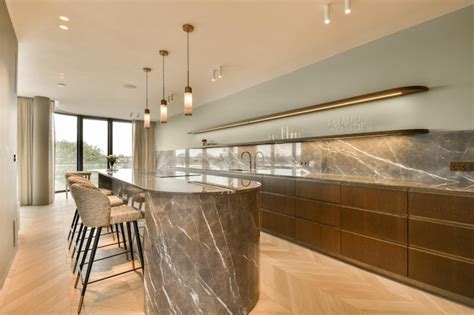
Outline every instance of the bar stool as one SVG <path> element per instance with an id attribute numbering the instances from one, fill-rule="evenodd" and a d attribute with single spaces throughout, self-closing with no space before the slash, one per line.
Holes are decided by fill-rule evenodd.
<path id="1" fill-rule="evenodd" d="M 66 172 L 65 175 L 65 187 L 66 199 L 68 199 L 69 184 L 67 180 L 69 176 L 79 176 L 84 178 L 88 180 L 90 180 L 91 176 L 91 172 L 87 171 L 77 171 L 73 172 Z"/>
<path id="2" fill-rule="evenodd" d="M 138 225 L 137 221 L 141 218 L 141 213 L 132 207 L 125 205 L 115 207 L 113 211 L 108 198 L 98 190 L 75 183 L 70 186 L 71 190 L 82 221 L 86 229 L 90 227 L 90 231 L 85 250 L 80 263 L 77 275 L 75 286 L 76 288 L 79 279 L 83 276 L 81 296 L 78 308 L 78 313 L 80 313 L 82 308 L 86 291 L 88 285 L 123 274 L 143 269 L 144 265 L 143 252 L 140 237 L 138 237 Z M 136 268 L 133 253 L 133 246 L 130 241 L 129 251 L 132 261 L 132 269 L 92 281 L 89 280 L 99 242 L 103 227 L 119 224 L 127 223 L 128 236 L 129 242 L 131 239 L 131 224 L 134 227 L 141 267 Z M 85 261 L 90 250 L 91 252 L 88 262 Z M 88 265 L 84 274 L 83 274 L 85 265 Z M 99 259 L 102 260 L 116 255 Z"/>
<path id="3" fill-rule="evenodd" d="M 82 223 L 79 223 L 80 216 L 77 207 L 76 209 L 70 229 L 68 237 L 69 243 L 69 250 L 71 246 L 74 239 L 74 235 L 76 234 L 76 230 L 79 224 L 79 230 L 76 239 L 75 245 L 72 253 L 71 258 L 73 258 L 79 243 L 79 252 L 77 252 L 76 263 L 74 266 L 73 271 L 74 272 L 79 258 L 81 245 L 79 242 L 81 234 L 82 233 L 83 235 L 86 231 Z M 109 195 L 110 191 L 106 190 L 100 189 L 95 186 L 88 180 L 82 177 L 76 176 L 69 176 L 68 179 L 69 185 L 76 184 L 74 183 L 80 184 L 95 190 L 99 191 L 108 198 L 110 203 L 112 207 L 122 206 L 125 202 L 120 198 L 113 195 Z M 119 228 L 117 225 L 115 230 L 119 248 L 121 243 L 119 233 Z M 124 247 L 126 248 L 125 234 L 124 231 L 123 226 L 121 226 L 122 238 L 124 241 Z M 112 230 L 113 233 L 113 227 Z"/>

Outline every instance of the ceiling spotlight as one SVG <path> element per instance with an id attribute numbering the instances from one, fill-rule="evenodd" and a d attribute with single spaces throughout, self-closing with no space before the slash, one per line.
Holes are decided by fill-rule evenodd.
<path id="1" fill-rule="evenodd" d="M 56 84 L 60 87 L 66 87 L 66 85 L 67 84 L 61 83 Z"/>
<path id="2" fill-rule="evenodd" d="M 351 1 L 349 0 L 345 0 L 345 14 L 350 14 L 351 12 Z"/>
<path id="3" fill-rule="evenodd" d="M 328 4 L 327 3 L 324 7 L 324 22 L 325 24 L 329 24 L 331 22 L 330 17 L 330 5 Z"/>
<path id="4" fill-rule="evenodd" d="M 68 17 L 64 16 L 59 16 L 59 19 L 66 22 L 70 21 L 70 19 Z"/>
<path id="5" fill-rule="evenodd" d="M 59 29 L 60 28 L 63 30 L 69 30 L 69 27 L 65 25 L 59 25 Z"/>
<path id="6" fill-rule="evenodd" d="M 216 80 L 216 74 L 217 70 L 215 69 L 213 69 L 212 72 L 212 81 L 215 82 Z"/>
<path id="7" fill-rule="evenodd" d="M 218 73 L 218 77 L 220 80 L 223 76 L 222 66 L 219 66 Z"/>

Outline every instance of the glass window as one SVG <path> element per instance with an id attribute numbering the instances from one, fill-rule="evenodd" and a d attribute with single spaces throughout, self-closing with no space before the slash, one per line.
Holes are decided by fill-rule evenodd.
<path id="1" fill-rule="evenodd" d="M 108 148 L 108 134 L 107 121 L 95 119 L 83 119 L 83 168 L 85 171 L 99 169 L 107 169 L 107 159 L 106 159 Z"/>
<path id="2" fill-rule="evenodd" d="M 132 168 L 132 123 L 126 122 L 117 122 L 113 121 L 113 154 L 118 156 L 117 165 L 120 168 Z"/>
<path id="3" fill-rule="evenodd" d="M 77 117 L 68 115 L 58 114 L 54 114 L 55 134 L 55 190 L 57 191 L 65 189 L 65 181 L 64 174 L 67 172 L 77 171 Z"/>

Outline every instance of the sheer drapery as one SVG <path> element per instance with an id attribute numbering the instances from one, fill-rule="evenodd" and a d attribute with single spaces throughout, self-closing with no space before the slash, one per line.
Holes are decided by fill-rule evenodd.
<path id="1" fill-rule="evenodd" d="M 155 124 L 153 121 L 149 129 L 145 129 L 143 126 L 143 121 L 133 120 L 133 166 L 134 170 L 144 173 L 153 172 L 156 170 L 155 155 Z"/>
<path id="2" fill-rule="evenodd" d="M 47 176 L 41 176 L 40 185 L 33 174 L 38 174 L 42 172 L 36 172 L 34 160 L 36 154 L 44 154 L 34 150 L 38 135 L 34 133 L 35 121 L 35 105 L 33 98 L 18 97 L 17 107 L 18 149 L 18 187 L 21 205 L 32 205 L 34 202 L 34 190 L 40 190 L 42 194 L 47 195 L 47 199 L 51 204 L 54 200 L 54 107 L 54 102 L 49 100 L 47 130 L 47 163 L 42 164 L 40 168 L 47 168 Z M 47 186 L 42 185 L 47 182 Z"/>
<path id="3" fill-rule="evenodd" d="M 17 114 L 18 156 L 18 187 L 20 198 L 20 205 L 31 205 L 33 198 L 33 183 L 32 179 L 33 159 L 33 99 L 29 98 L 19 97 L 17 104 Z"/>

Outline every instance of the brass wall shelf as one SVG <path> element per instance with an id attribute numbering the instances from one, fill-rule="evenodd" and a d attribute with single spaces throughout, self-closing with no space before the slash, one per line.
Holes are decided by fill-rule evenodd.
<path id="1" fill-rule="evenodd" d="M 405 87 L 400 87 L 352 97 L 301 108 L 253 118 L 225 124 L 189 132 L 187 134 L 198 134 L 225 129 L 274 120 L 320 111 L 366 103 L 383 99 L 387 99 L 397 97 L 428 91 L 430 88 L 423 86 L 407 86 Z"/>
<path id="2" fill-rule="evenodd" d="M 360 133 L 344 134 L 321 136 L 307 137 L 287 139 L 267 140 L 248 142 L 225 144 L 208 145 L 206 146 L 190 148 L 191 149 L 215 148 L 226 147 L 247 146 L 290 143 L 332 140 L 355 138 L 377 137 L 386 136 L 405 136 L 410 135 L 425 134 L 429 133 L 429 129 L 402 129 L 398 130 L 379 131 Z"/>

